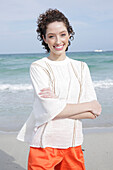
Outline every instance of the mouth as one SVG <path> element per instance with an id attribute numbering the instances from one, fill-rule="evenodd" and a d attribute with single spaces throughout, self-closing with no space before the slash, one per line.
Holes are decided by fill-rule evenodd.
<path id="1" fill-rule="evenodd" d="M 56 49 L 55 50 L 59 51 L 63 49 L 64 45 L 58 45 L 56 46 L 52 46 Z"/>

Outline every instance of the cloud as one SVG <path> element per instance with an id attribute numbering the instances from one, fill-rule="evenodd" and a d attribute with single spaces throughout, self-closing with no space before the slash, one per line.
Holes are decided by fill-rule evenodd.
<path id="1" fill-rule="evenodd" d="M 8 21 L 6 22 L 10 21 L 25 20 L 30 20 L 34 18 L 36 18 L 37 14 L 41 12 L 41 9 L 43 9 L 43 4 L 39 2 L 41 1 L 31 0 L 17 0 L 19 1 L 15 0 L 0 0 L 0 20 L 3 21 Z"/>
<path id="2" fill-rule="evenodd" d="M 69 3 L 67 3 L 64 9 L 65 13 L 67 13 L 69 16 L 71 20 L 78 20 L 78 18 L 80 22 L 83 22 L 85 20 L 91 21 L 92 19 L 92 22 L 101 22 L 109 20 L 112 20 L 113 18 L 113 0 L 107 0 L 109 1 L 103 0 L 78 0 L 80 1 L 76 0 L 70 0 Z"/>
<path id="3" fill-rule="evenodd" d="M 0 0 L 0 20 L 3 21 L 28 20 L 32 20 L 38 16 L 36 15 L 38 15 L 49 8 L 57 8 L 66 14 L 66 16 L 69 16 L 70 20 L 76 19 L 79 18 L 83 19 L 83 16 L 93 20 L 102 21 L 110 19 L 113 19 L 113 11 L 112 9 L 113 5 L 113 1 L 111 0 L 106 1 L 106 0 L 82 0 L 71 0 L 68 2 L 67 2 L 64 0 L 57 1 L 49 0 L 6 0 Z"/>
<path id="4" fill-rule="evenodd" d="M 13 53 L 13 46 L 15 47 L 15 51 L 19 52 L 30 51 L 37 51 L 42 47 L 40 47 L 36 45 L 36 48 L 30 44 L 32 44 L 37 43 L 36 38 L 36 20 L 40 13 L 44 12 L 49 8 L 56 8 L 63 12 L 68 18 L 70 22 L 76 33 L 75 38 L 75 42 L 72 43 L 72 49 L 78 50 L 93 48 L 94 44 L 93 43 L 91 48 L 90 46 L 91 42 L 95 42 L 95 44 L 99 43 L 105 45 L 112 46 L 113 24 L 113 9 L 112 11 L 113 4 L 113 0 L 72 0 L 68 1 L 64 0 L 55 1 L 51 0 L 0 0 L 0 38 L 1 36 L 0 43 L 0 47 L 2 52 L 5 51 L 5 52 L 12 51 Z M 106 40 L 106 45 L 103 40 L 103 34 L 104 36 L 105 41 Z M 76 49 L 75 48 L 75 43 L 76 45 Z M 30 49 L 30 45 L 32 46 Z M 18 45 L 15 44 L 18 43 Z M 86 42 L 87 39 L 87 44 Z M 29 41 L 29 46 L 28 44 Z M 7 46 L 7 51 L 6 49 Z"/>
<path id="5" fill-rule="evenodd" d="M 81 12 L 83 16 L 83 14 L 90 19 L 92 19 L 93 21 L 97 20 L 96 21 L 100 22 L 113 19 L 113 1 L 111 0 L 105 1 L 107 0 L 95 0 L 91 1 L 89 0 L 85 0 L 83 4 L 82 2 L 82 7 Z M 78 1 L 81 2 L 81 1 L 82 0 Z"/>

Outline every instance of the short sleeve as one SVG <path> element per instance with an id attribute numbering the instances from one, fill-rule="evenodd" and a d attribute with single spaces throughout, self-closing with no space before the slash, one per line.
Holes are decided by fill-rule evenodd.
<path id="1" fill-rule="evenodd" d="M 89 102 L 93 100 L 97 100 L 96 94 L 95 91 L 91 77 L 88 65 L 87 64 L 83 62 L 82 75 L 82 82 L 81 95 L 80 100 L 81 104 L 83 102 Z"/>
<path id="2" fill-rule="evenodd" d="M 62 99 L 56 98 L 43 98 L 38 95 L 41 89 L 49 87 L 51 88 L 50 84 L 50 78 L 45 70 L 45 69 L 42 68 L 35 64 L 32 64 L 30 68 L 30 75 L 34 91 L 34 100 L 33 109 L 33 113 L 35 117 L 36 122 L 35 126 L 39 126 L 51 120 L 55 117 L 64 109 L 66 105 L 66 101 Z"/>

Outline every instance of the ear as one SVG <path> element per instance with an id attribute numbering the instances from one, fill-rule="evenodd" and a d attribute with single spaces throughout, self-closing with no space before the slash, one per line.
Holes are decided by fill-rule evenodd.
<path id="1" fill-rule="evenodd" d="M 47 45 L 46 37 L 45 39 L 44 35 L 42 35 L 44 41 Z"/>
<path id="2" fill-rule="evenodd" d="M 71 36 L 69 33 L 69 40 Z"/>

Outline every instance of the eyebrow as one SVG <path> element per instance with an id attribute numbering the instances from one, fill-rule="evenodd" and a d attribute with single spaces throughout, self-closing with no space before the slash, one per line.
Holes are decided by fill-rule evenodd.
<path id="1" fill-rule="evenodd" d="M 59 33 L 68 32 L 66 30 L 62 31 Z M 46 35 L 52 34 L 56 34 L 54 33 L 49 33 Z"/>

